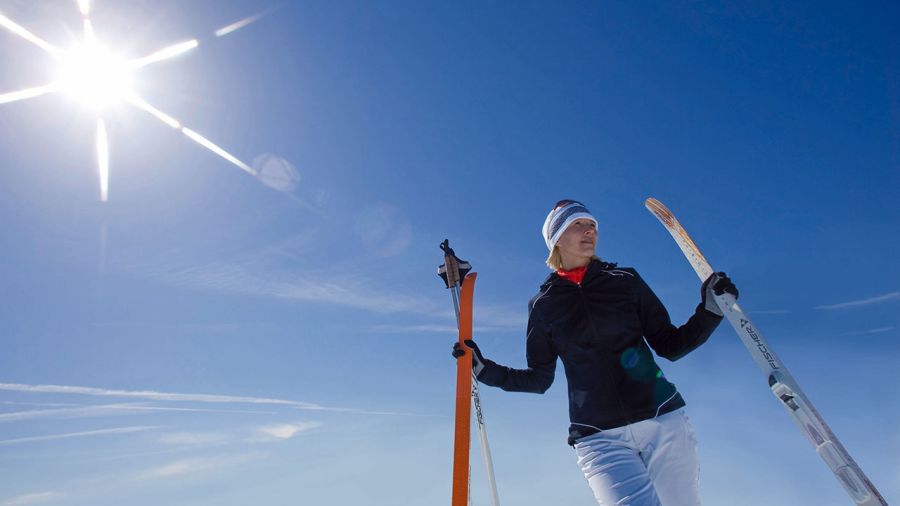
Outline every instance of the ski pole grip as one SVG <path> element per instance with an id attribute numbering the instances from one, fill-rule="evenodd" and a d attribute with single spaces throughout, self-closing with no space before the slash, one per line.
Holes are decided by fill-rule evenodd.
<path id="1" fill-rule="evenodd" d="M 446 281 L 449 289 L 450 288 L 461 284 L 459 269 L 459 264 L 454 252 L 449 246 L 449 239 L 445 239 L 445 241 L 441 244 L 441 248 L 444 252 L 445 263 L 444 265 L 446 276 Z"/>

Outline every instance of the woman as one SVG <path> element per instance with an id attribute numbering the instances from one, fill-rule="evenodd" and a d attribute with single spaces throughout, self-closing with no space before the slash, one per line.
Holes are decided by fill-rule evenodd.
<path id="1" fill-rule="evenodd" d="M 599 505 L 680 506 L 699 504 L 699 468 L 693 431 L 683 411 L 685 402 L 654 361 L 651 348 L 660 356 L 670 360 L 679 359 L 705 342 L 723 318 L 712 294 L 730 293 L 737 297 L 737 289 L 724 273 L 713 274 L 701 287 L 701 302 L 686 324 L 675 328 L 661 302 L 633 268 L 620 268 L 596 257 L 597 221 L 582 203 L 565 199 L 552 208 L 543 226 L 543 236 L 550 251 L 547 263 L 553 271 L 529 304 L 526 349 L 527 369 L 513 369 L 484 358 L 474 340 L 465 343 L 473 352 L 473 369 L 479 382 L 509 391 L 544 393 L 553 382 L 558 357 L 562 360 L 568 384 L 570 425 L 568 442 L 575 448 L 579 463 Z M 454 344 L 454 356 L 462 356 L 466 349 Z"/>

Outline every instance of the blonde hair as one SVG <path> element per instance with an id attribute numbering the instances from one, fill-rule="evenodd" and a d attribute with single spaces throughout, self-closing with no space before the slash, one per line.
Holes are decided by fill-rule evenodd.
<path id="1" fill-rule="evenodd" d="M 561 255 L 557 246 L 554 246 L 546 260 L 546 264 L 551 270 L 556 271 L 562 268 L 562 260 Z"/>
<path id="2" fill-rule="evenodd" d="M 556 271 L 564 268 L 561 254 L 559 250 L 558 246 L 554 246 L 548 257 L 545 262 L 549 268 L 555 272 Z M 593 255 L 591 260 L 601 260 L 597 255 Z"/>

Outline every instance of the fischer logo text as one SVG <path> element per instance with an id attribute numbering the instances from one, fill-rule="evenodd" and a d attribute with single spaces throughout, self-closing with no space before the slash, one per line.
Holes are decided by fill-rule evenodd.
<path id="1" fill-rule="evenodd" d="M 762 341 L 761 337 L 757 334 L 748 320 L 744 319 L 740 319 L 741 328 L 747 332 L 747 333 L 756 344 L 760 353 L 767 361 L 772 368 L 777 370 L 779 368 L 770 352 L 768 351 L 766 346 Z"/>

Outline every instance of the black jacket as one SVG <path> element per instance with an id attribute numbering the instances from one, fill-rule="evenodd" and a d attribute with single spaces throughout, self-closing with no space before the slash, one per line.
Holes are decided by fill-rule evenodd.
<path id="1" fill-rule="evenodd" d="M 552 273 L 529 304 L 526 351 L 527 369 L 513 369 L 488 361 L 479 382 L 509 391 L 544 393 L 553 383 L 557 357 L 561 358 L 568 382 L 570 426 L 568 444 L 596 432 L 655 417 L 686 405 L 675 386 L 667 380 L 654 360 L 650 347 L 660 356 L 672 360 L 682 357 L 705 342 L 723 318 L 698 307 L 693 316 L 682 327 L 675 327 L 661 302 L 633 268 L 617 268 L 615 264 L 592 260 L 580 286 Z"/>

